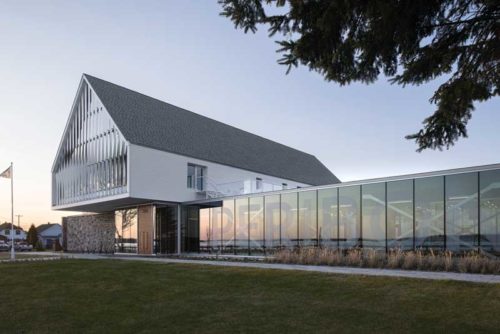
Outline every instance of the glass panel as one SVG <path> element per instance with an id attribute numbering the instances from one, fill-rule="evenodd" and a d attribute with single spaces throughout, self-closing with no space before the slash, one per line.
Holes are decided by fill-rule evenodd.
<path id="1" fill-rule="evenodd" d="M 387 182 L 387 241 L 389 249 L 399 249 L 406 250 L 413 249 L 413 180 L 402 180 L 402 181 Z"/>
<path id="2" fill-rule="evenodd" d="M 338 217 L 337 194 L 338 188 L 334 188 L 332 189 L 322 189 L 318 191 L 318 227 L 319 243 L 320 247 L 325 247 L 334 249 L 338 247 Z"/>
<path id="3" fill-rule="evenodd" d="M 247 254 L 249 251 L 249 244 L 248 227 L 249 229 L 248 221 L 249 217 L 248 212 L 248 198 L 238 198 L 235 202 L 235 222 L 236 226 L 235 245 L 235 253 L 243 253 Z"/>
<path id="4" fill-rule="evenodd" d="M 262 253 L 264 249 L 264 222 L 263 201 L 263 197 L 251 197 L 249 207 L 250 220 L 249 224 L 250 238 L 250 253 Z"/>
<path id="5" fill-rule="evenodd" d="M 477 196 L 478 188 L 478 173 L 468 173 L 446 176 L 446 248 L 454 252 L 465 251 L 478 248 L 478 200 Z"/>
<path id="6" fill-rule="evenodd" d="M 210 231 L 210 209 L 200 209 L 200 218 L 199 216 L 200 224 L 199 232 L 200 248 L 200 252 L 208 252 L 210 249 L 210 242 L 211 238 Z"/>
<path id="7" fill-rule="evenodd" d="M 188 164 L 187 177 L 187 187 L 190 188 L 194 188 L 195 172 L 195 166 L 193 165 Z"/>
<path id="8" fill-rule="evenodd" d="M 297 246 L 297 236 L 298 232 L 297 219 L 297 193 L 286 193 L 281 195 L 281 245 L 284 247 L 290 247 Z"/>
<path id="9" fill-rule="evenodd" d="M 480 230 L 481 236 L 480 243 L 481 247 L 484 251 L 500 255 L 500 170 L 480 172 L 480 221 Z"/>
<path id="10" fill-rule="evenodd" d="M 137 253 L 137 209 L 129 209 L 125 210 L 120 210 L 115 212 L 115 225 L 116 229 L 115 246 L 115 251 L 123 253 Z"/>
<path id="11" fill-rule="evenodd" d="M 339 246 L 342 248 L 349 248 L 361 246 L 360 239 L 360 186 L 351 186 L 349 187 L 339 188 L 339 202 L 340 206 L 339 211 L 340 211 L 339 222 Z"/>
<path id="12" fill-rule="evenodd" d="M 316 191 L 308 191 L 304 192 L 299 192 L 299 246 L 313 246 L 317 245 L 317 220 L 316 197 Z"/>
<path id="13" fill-rule="evenodd" d="M 280 196 L 278 195 L 265 196 L 265 246 L 266 250 L 270 250 L 278 248 L 280 245 Z"/>
<path id="14" fill-rule="evenodd" d="M 418 179 L 415 180 L 415 242 L 417 248 L 430 249 L 444 249 L 444 179 L 442 176 Z"/>
<path id="15" fill-rule="evenodd" d="M 211 236 L 210 243 L 210 250 L 214 252 L 220 251 L 221 245 L 221 237 L 222 239 L 221 232 L 221 218 L 222 207 L 215 207 L 210 209 L 210 219 L 211 223 L 210 225 L 211 229 L 210 236 Z"/>
<path id="16" fill-rule="evenodd" d="M 182 251 L 185 252 L 200 252 L 200 229 L 201 225 L 200 218 L 200 211 L 199 207 L 195 206 L 188 206 L 184 208 L 182 214 L 182 218 L 184 222 L 183 226 L 181 226 L 181 230 L 183 242 L 181 243 Z"/>
<path id="17" fill-rule="evenodd" d="M 367 184 L 362 186 L 362 242 L 363 248 L 381 249 L 385 250 L 386 235 L 385 230 L 385 222 L 386 218 L 385 209 L 385 183 L 377 183 L 375 184 Z"/>
<path id="18" fill-rule="evenodd" d="M 223 203 L 222 229 L 222 242 L 223 252 L 230 253 L 234 252 L 234 235 L 235 231 L 234 220 L 234 200 L 224 200 Z"/>

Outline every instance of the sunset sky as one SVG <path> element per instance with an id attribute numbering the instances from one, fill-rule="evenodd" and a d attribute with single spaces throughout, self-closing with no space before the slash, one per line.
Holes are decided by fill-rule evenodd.
<path id="1" fill-rule="evenodd" d="M 495 163 L 499 163 L 500 131 L 500 103 L 498 99 L 478 105 L 469 124 L 469 138 L 460 140 L 451 150 L 416 153 L 414 144 L 403 137 L 418 130 L 423 119 L 432 113 L 434 107 L 427 102 L 442 79 L 417 87 L 391 86 L 384 77 L 372 85 L 354 84 L 344 87 L 325 82 L 321 76 L 304 68 L 295 69 L 286 77 L 284 67 L 277 65 L 276 45 L 263 28 L 255 35 L 236 30 L 228 19 L 218 15 L 220 8 L 215 1 L 91 1 L 0 0 L 0 173 L 13 161 L 15 165 L 15 213 L 22 215 L 22 226 L 26 228 L 32 223 L 58 222 L 67 212 L 53 212 L 50 208 L 50 174 L 52 164 L 82 73 L 90 74 L 315 155 L 343 181 Z M 10 221 L 10 181 L 2 178 L 0 182 L 0 222 Z"/>

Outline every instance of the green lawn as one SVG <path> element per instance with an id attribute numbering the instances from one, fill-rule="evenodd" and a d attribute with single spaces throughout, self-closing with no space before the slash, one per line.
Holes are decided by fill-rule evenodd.
<path id="1" fill-rule="evenodd" d="M 62 260 L 58 261 L 9 264 L 0 264 L 0 308 L 1 322 L 0 331 L 20 333 L 75 333 L 82 332 L 105 333 L 164 333 L 187 332 L 209 333 L 234 332 L 293 333 L 384 332 L 497 332 L 500 327 L 500 285 L 485 285 L 455 282 L 335 275 L 313 273 L 190 265 L 149 263 L 130 261 L 106 260 L 95 261 L 81 260 Z"/>
<path id="2" fill-rule="evenodd" d="M 32 254 L 29 252 L 16 252 L 15 254 L 15 258 L 18 259 L 36 258 L 43 257 L 54 257 L 54 255 L 49 254 L 45 255 L 37 254 Z M 9 250 L 8 252 L 0 252 L 0 260 L 6 260 L 10 259 L 11 255 Z"/>

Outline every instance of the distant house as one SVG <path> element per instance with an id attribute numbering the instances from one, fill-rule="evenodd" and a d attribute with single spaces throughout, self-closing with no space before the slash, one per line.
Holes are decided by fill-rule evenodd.
<path id="1" fill-rule="evenodd" d="M 2 223 L 4 224 L 0 224 L 0 235 L 8 239 L 9 240 L 11 240 L 11 224 L 9 223 Z M 18 227 L 14 225 L 14 239 L 17 240 L 25 240 L 27 235 L 25 231 L 20 227 Z"/>
<path id="2" fill-rule="evenodd" d="M 53 248 L 57 240 L 61 243 L 62 232 L 62 228 L 60 224 L 56 224 L 46 223 L 48 224 L 43 224 L 36 227 L 38 235 L 39 240 L 42 244 L 44 248 L 51 249 Z"/>

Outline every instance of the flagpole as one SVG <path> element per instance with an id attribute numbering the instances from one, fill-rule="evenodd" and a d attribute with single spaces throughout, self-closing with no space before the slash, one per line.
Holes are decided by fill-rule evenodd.
<path id="1" fill-rule="evenodd" d="M 10 170 L 11 188 L 11 260 L 15 260 L 15 247 L 14 236 L 15 238 L 14 229 L 14 209 L 13 188 L 13 162 L 11 162 Z"/>

